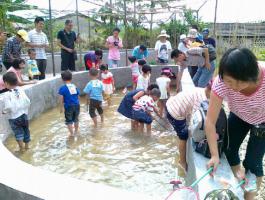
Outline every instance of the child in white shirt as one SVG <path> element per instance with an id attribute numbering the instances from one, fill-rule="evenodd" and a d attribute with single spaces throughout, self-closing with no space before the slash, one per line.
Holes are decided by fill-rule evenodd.
<path id="1" fill-rule="evenodd" d="M 29 148 L 30 136 L 29 126 L 28 115 L 28 110 L 30 105 L 30 101 L 26 94 L 25 93 L 21 88 L 17 86 L 18 82 L 18 80 L 15 73 L 13 72 L 7 72 L 7 73 L 3 75 L 3 80 L 5 84 L 6 87 L 9 91 L 4 94 L 4 105 L 3 114 L 5 114 L 9 113 L 9 124 L 15 135 L 16 140 L 19 146 L 20 151 L 23 152 L 23 151 L 28 149 Z"/>
<path id="2" fill-rule="evenodd" d="M 145 64 L 142 68 L 142 73 L 138 78 L 137 85 L 136 89 L 144 89 L 142 90 L 147 91 L 148 86 L 150 82 L 151 73 L 151 69 L 150 65 Z"/>
<path id="3" fill-rule="evenodd" d="M 170 77 L 172 73 L 171 72 L 170 68 L 164 67 L 161 72 L 161 76 L 160 77 L 156 79 L 156 82 L 159 87 L 161 94 L 160 100 L 158 105 L 160 110 L 159 111 L 161 116 L 163 116 L 164 110 L 166 103 L 167 100 L 170 94 L 170 83 L 171 81 L 169 77 Z"/>

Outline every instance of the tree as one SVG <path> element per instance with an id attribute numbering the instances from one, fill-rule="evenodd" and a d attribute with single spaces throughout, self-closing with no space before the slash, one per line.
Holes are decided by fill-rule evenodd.
<path id="1" fill-rule="evenodd" d="M 26 19 L 12 14 L 12 12 L 20 10 L 29 10 L 34 8 L 35 9 L 38 7 L 34 6 L 33 6 L 26 4 L 26 0 L 3 0 L 1 1 L 0 2 L 0 25 L 4 30 L 8 30 L 8 31 L 12 30 L 12 22 L 21 23 L 25 24 L 26 23 L 30 23 L 30 21 Z"/>

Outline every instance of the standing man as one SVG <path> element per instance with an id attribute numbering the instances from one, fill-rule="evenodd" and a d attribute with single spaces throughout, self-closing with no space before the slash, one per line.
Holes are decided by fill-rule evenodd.
<path id="1" fill-rule="evenodd" d="M 41 80 L 45 79 L 45 74 L 47 63 L 47 59 L 45 51 L 45 48 L 48 48 L 49 44 L 46 34 L 42 31 L 44 27 L 44 19 L 41 17 L 36 17 L 34 22 L 35 24 L 35 29 L 31 30 L 28 34 L 29 34 L 29 42 L 28 46 L 31 48 L 35 49 L 36 55 L 36 59 L 38 68 L 41 74 L 39 76 L 39 80 Z"/>
<path id="2" fill-rule="evenodd" d="M 0 45 L 2 46 L 7 38 L 7 33 L 3 31 L 0 29 Z M 0 72 L 2 72 L 3 65 L 2 60 L 0 57 Z"/>
<path id="3" fill-rule="evenodd" d="M 22 29 L 17 31 L 16 35 L 8 39 L 4 47 L 3 52 L 2 59 L 6 69 L 8 70 L 13 64 L 14 59 L 20 58 L 21 56 L 22 43 L 25 42 L 29 42 L 28 34 L 24 29 L 23 31 Z"/>
<path id="4" fill-rule="evenodd" d="M 141 45 L 139 46 L 137 46 L 133 49 L 132 56 L 136 57 L 137 60 L 141 60 L 142 59 L 146 60 L 147 56 L 148 58 L 149 53 L 146 47 L 147 46 Z"/>
<path id="5" fill-rule="evenodd" d="M 216 42 L 214 38 L 210 37 L 209 36 L 209 29 L 207 28 L 205 28 L 202 30 L 203 40 L 206 45 L 210 44 L 211 45 L 215 48 L 216 48 Z"/>
<path id="6" fill-rule="evenodd" d="M 76 71 L 75 66 L 75 60 L 77 60 L 77 53 L 75 49 L 75 43 L 78 43 L 80 39 L 79 37 L 79 33 L 77 36 L 76 34 L 73 30 L 72 32 L 73 27 L 73 23 L 72 20 L 66 20 L 65 23 L 65 27 L 64 29 L 59 31 L 57 35 L 57 43 L 58 45 L 61 49 L 61 71 L 69 70 L 72 71 Z"/>
<path id="7" fill-rule="evenodd" d="M 110 68 L 114 68 L 118 67 L 118 63 L 120 59 L 120 52 L 119 50 L 123 47 L 122 40 L 119 36 L 120 30 L 119 28 L 114 28 L 113 31 L 113 35 L 108 37 L 106 41 L 105 47 L 109 48 L 108 63 Z"/>

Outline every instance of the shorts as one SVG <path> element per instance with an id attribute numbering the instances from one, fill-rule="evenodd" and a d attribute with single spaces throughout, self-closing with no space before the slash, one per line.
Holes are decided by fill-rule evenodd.
<path id="1" fill-rule="evenodd" d="M 78 121 L 78 119 L 80 111 L 80 105 L 69 105 L 69 107 L 68 105 L 66 109 L 65 107 L 65 124 L 68 125 L 75 123 L 79 122 Z"/>
<path id="2" fill-rule="evenodd" d="M 189 136 L 188 131 L 188 126 L 186 122 L 186 119 L 182 120 L 177 120 L 171 116 L 167 110 L 166 111 L 166 115 L 168 120 L 173 127 L 176 132 L 178 137 L 179 137 L 180 140 L 187 140 Z"/>
<path id="3" fill-rule="evenodd" d="M 103 96 L 104 100 L 107 101 L 111 99 L 112 95 L 113 94 L 108 94 L 104 93 Z"/>
<path id="4" fill-rule="evenodd" d="M 132 82 L 135 84 L 137 84 L 138 79 L 138 75 L 132 75 Z"/>
<path id="5" fill-rule="evenodd" d="M 104 114 L 103 113 L 102 105 L 102 101 L 99 101 L 94 99 L 90 99 L 89 108 L 89 113 L 91 118 L 93 118 L 97 116 L 95 110 L 96 112 L 96 108 L 99 114 L 100 115 Z"/>
<path id="6" fill-rule="evenodd" d="M 15 135 L 16 140 L 19 141 L 23 141 L 25 143 L 29 143 L 31 139 L 30 138 L 29 124 L 28 117 L 26 114 L 24 114 L 19 117 L 15 119 L 9 119 L 9 123 L 11 128 Z"/>
<path id="7" fill-rule="evenodd" d="M 150 124 L 152 123 L 152 117 L 146 112 L 142 110 L 133 110 L 132 113 L 133 119 L 141 123 Z"/>
<path id="8" fill-rule="evenodd" d="M 158 63 L 163 64 L 167 64 L 168 62 L 168 60 L 164 59 L 158 58 Z"/>

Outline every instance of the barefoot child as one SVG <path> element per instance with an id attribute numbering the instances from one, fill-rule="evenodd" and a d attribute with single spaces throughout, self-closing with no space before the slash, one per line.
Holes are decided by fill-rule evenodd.
<path id="1" fill-rule="evenodd" d="M 161 94 L 161 96 L 158 104 L 159 108 L 159 112 L 162 117 L 164 113 L 164 109 L 166 105 L 166 102 L 170 94 L 170 83 L 171 81 L 169 77 L 170 77 L 172 73 L 171 72 L 170 68 L 164 67 L 161 72 L 161 76 L 160 77 L 156 79 L 156 82 L 159 87 Z"/>
<path id="2" fill-rule="evenodd" d="M 30 105 L 30 101 L 26 94 L 25 93 L 21 88 L 17 86 L 18 84 L 18 80 L 15 73 L 11 72 L 7 72 L 7 73 L 3 75 L 3 80 L 5 84 L 5 87 L 10 91 L 5 93 L 3 102 L 4 104 L 3 114 L 5 114 L 9 113 L 9 124 L 15 135 L 16 140 L 19 146 L 20 151 L 23 152 L 23 151 L 29 149 L 30 135 L 28 117 L 28 110 Z"/>
<path id="3" fill-rule="evenodd" d="M 211 86 L 210 84 L 205 88 L 196 88 L 192 89 L 194 90 L 181 92 L 176 95 L 169 98 L 166 104 L 166 112 L 167 118 L 173 127 L 176 132 L 179 139 L 179 143 L 178 145 L 179 147 L 180 165 L 185 171 L 187 170 L 186 153 L 186 142 L 189 136 L 188 131 L 188 124 L 192 114 L 193 113 L 200 108 L 200 103 L 208 99 L 210 96 Z"/>
<path id="4" fill-rule="evenodd" d="M 137 82 L 137 86 L 136 89 L 144 89 L 142 90 L 146 91 L 150 82 L 151 73 L 151 69 L 150 65 L 144 64 L 146 65 L 143 65 L 142 69 L 142 73 L 138 78 Z"/>
<path id="5" fill-rule="evenodd" d="M 136 124 L 137 125 L 133 119 L 132 114 L 132 107 L 134 104 L 138 99 L 146 94 L 149 94 L 152 89 L 157 88 L 158 90 L 158 86 L 155 84 L 150 84 L 147 89 L 147 92 L 141 89 L 142 90 L 135 90 L 131 91 L 125 95 L 120 104 L 118 110 L 118 112 L 127 118 L 131 119 L 131 128 L 132 130 L 136 130 L 137 128 Z"/>
<path id="6" fill-rule="evenodd" d="M 89 113 L 94 123 L 94 126 L 96 129 L 97 125 L 97 116 L 95 111 L 97 110 L 101 118 L 101 120 L 102 124 L 104 120 L 103 115 L 102 103 L 103 99 L 103 85 L 101 81 L 99 79 L 98 81 L 99 72 L 97 69 L 93 68 L 91 68 L 89 72 L 90 80 L 86 86 L 84 90 L 84 94 L 85 92 L 88 96 L 89 102 Z"/>
<path id="7" fill-rule="evenodd" d="M 138 99 L 133 106 L 132 115 L 134 120 L 140 123 L 139 128 L 139 132 L 143 133 L 144 125 L 145 123 L 147 126 L 147 133 L 151 134 L 151 128 L 152 118 L 151 114 L 153 111 L 157 113 L 160 117 L 158 110 L 155 106 L 155 103 L 158 99 L 159 100 L 161 94 L 159 90 L 159 89 L 155 89 L 157 88 L 151 90 L 149 95 L 145 95 Z"/>
<path id="8" fill-rule="evenodd" d="M 78 133 L 79 125 L 78 116 L 79 118 L 80 109 L 79 96 L 80 92 L 72 82 L 72 75 L 71 71 L 62 71 L 61 76 L 62 80 L 64 81 L 64 85 L 60 87 L 58 94 L 59 94 L 60 108 L 60 112 L 62 113 L 64 107 L 65 120 L 65 124 L 67 125 L 70 135 L 68 136 L 73 136 Z M 73 129 L 73 125 L 74 123 L 74 127 Z"/>
<path id="9" fill-rule="evenodd" d="M 101 72 L 101 76 L 103 85 L 104 96 L 103 96 L 105 101 L 107 101 L 109 107 L 111 104 L 111 97 L 115 90 L 114 80 L 113 75 L 108 69 L 108 65 L 106 64 L 102 64 L 100 67 Z"/>
<path id="10" fill-rule="evenodd" d="M 138 78 L 140 74 L 138 63 L 138 62 L 135 56 L 129 56 L 128 59 L 131 63 L 130 67 L 131 67 L 132 72 L 132 76 L 133 90 L 137 89 L 136 88 Z"/>

